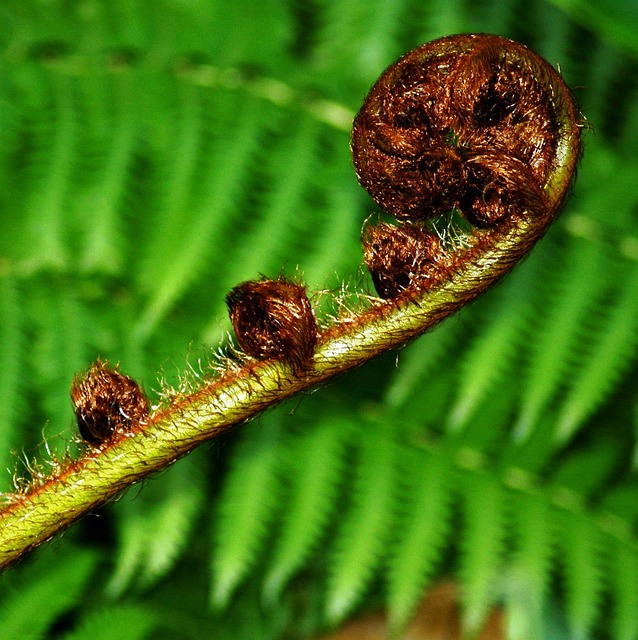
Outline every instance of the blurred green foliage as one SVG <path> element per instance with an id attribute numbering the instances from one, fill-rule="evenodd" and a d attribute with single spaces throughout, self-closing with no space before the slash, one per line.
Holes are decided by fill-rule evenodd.
<path id="1" fill-rule="evenodd" d="M 453 319 L 399 353 L 389 355 L 315 393 L 263 416 L 217 444 L 203 448 L 91 517 L 4 575 L 0 584 L 0 638 L 141 638 L 257 640 L 305 638 L 373 606 L 385 606 L 393 629 L 401 630 L 434 577 L 451 574 L 463 585 L 465 622 L 470 633 L 497 602 L 508 610 L 510 638 L 638 638 L 638 485 L 635 468 L 638 313 L 638 23 L 632 2 L 479 0 L 156 0 L 2 0 L 0 10 L 0 461 L 2 491 L 12 491 L 11 474 L 25 475 L 30 460 L 65 451 L 74 434 L 68 390 L 72 377 L 101 355 L 141 381 L 153 398 L 227 338 L 224 295 L 235 283 L 261 274 L 303 273 L 321 311 L 346 280 L 352 290 L 371 290 L 360 266 L 359 229 L 374 206 L 356 183 L 348 153 L 348 123 L 378 74 L 400 54 L 429 39 L 459 31 L 494 32 L 522 41 L 560 67 L 589 121 L 579 181 L 563 216 L 529 259 L 502 284 Z"/>

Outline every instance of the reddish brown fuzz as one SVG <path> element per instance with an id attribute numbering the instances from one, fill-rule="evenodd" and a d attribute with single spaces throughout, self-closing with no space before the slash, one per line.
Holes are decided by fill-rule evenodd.
<path id="1" fill-rule="evenodd" d="M 280 359 L 288 363 L 297 376 L 301 376 L 312 367 L 313 357 L 317 342 L 317 327 L 315 317 L 304 286 L 280 278 L 276 280 L 249 281 L 241 284 L 232 289 L 226 298 L 231 321 L 240 347 L 247 354 L 258 359 Z"/>
<path id="2" fill-rule="evenodd" d="M 74 379 L 70 393 L 74 408 L 80 434 L 85 441 L 94 444 L 99 444 L 111 438 L 115 433 L 128 431 L 136 424 L 147 422 L 149 415 L 148 400 L 136 381 L 129 377 L 118 372 L 116 368 L 98 360 L 84 376 L 78 376 Z"/>
<path id="3" fill-rule="evenodd" d="M 362 236 L 364 259 L 369 270 L 376 290 L 379 296 L 385 299 L 395 298 L 405 290 L 420 288 L 428 288 L 439 278 L 448 273 L 453 263 L 453 254 L 443 246 L 441 239 L 432 232 L 407 224 L 398 227 L 384 223 L 374 226 L 365 227 Z"/>
<path id="4" fill-rule="evenodd" d="M 476 227 L 492 227 L 514 221 L 527 213 L 534 215 L 559 206 L 546 195 L 545 189 L 556 166 L 561 162 L 559 113 L 576 111 L 569 91 L 558 73 L 539 56 L 523 45 L 498 36 L 481 34 L 451 36 L 428 43 L 411 51 L 386 70 L 372 89 L 355 119 L 352 135 L 352 152 L 359 181 L 369 192 L 378 205 L 400 220 L 423 221 L 456 209 Z M 572 136 L 579 136 L 578 123 L 574 118 Z"/>

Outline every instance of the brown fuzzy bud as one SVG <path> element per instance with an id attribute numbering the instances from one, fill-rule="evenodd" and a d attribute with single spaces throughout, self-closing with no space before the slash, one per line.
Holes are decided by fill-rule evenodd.
<path id="1" fill-rule="evenodd" d="M 498 36 L 466 34 L 446 37 L 421 46 L 406 54 L 384 72 L 369 94 L 354 121 L 351 146 L 358 178 L 379 206 L 401 220 L 419 221 L 435 217 L 455 208 L 477 227 L 491 227 L 503 221 L 515 219 L 525 212 L 540 213 L 558 208 L 573 174 L 575 161 L 570 158 L 571 166 L 563 167 L 566 147 L 578 148 L 580 141 L 580 118 L 570 93 L 559 74 L 543 59 L 523 45 Z M 562 193 L 555 198 L 554 174 L 559 168 Z"/>
<path id="2" fill-rule="evenodd" d="M 440 238 L 433 233 L 409 224 L 398 226 L 382 223 L 376 226 L 365 226 L 362 236 L 365 263 L 370 271 L 375 288 L 379 296 L 385 299 L 395 298 L 404 291 L 417 288 L 421 289 L 429 287 L 434 279 L 444 276 L 450 271 L 453 263 L 453 254 L 443 246 Z"/>
<path id="3" fill-rule="evenodd" d="M 109 439 L 117 432 L 130 430 L 135 424 L 144 423 L 148 420 L 149 413 L 148 400 L 136 381 L 129 377 L 118 372 L 116 368 L 98 360 L 84 376 L 75 376 L 70 393 L 72 400 L 80 434 L 85 441 L 94 444 L 99 444 Z"/>
<path id="4" fill-rule="evenodd" d="M 280 278 L 276 280 L 249 281 L 241 284 L 232 289 L 226 297 L 231 320 L 239 345 L 244 352 L 257 359 L 280 359 L 288 363 L 296 375 L 301 376 L 312 367 L 312 362 L 318 334 L 315 317 L 304 286 Z"/>

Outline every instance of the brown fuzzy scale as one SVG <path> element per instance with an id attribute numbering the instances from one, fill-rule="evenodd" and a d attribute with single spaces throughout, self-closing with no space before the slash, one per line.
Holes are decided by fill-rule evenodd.
<path id="1" fill-rule="evenodd" d="M 448 36 L 421 46 L 406 54 L 386 70 L 371 90 L 354 122 L 351 146 L 358 179 L 379 205 L 400 220 L 423 221 L 456 208 L 476 227 L 489 228 L 507 219 L 519 218 L 526 212 L 543 214 L 550 205 L 545 189 L 559 160 L 559 112 L 569 91 L 558 73 L 539 56 L 523 45 L 498 36 L 481 34 Z"/>
<path id="2" fill-rule="evenodd" d="M 77 376 L 74 380 L 70 392 L 71 398 L 75 406 L 74 410 L 80 434 L 85 441 L 94 444 L 99 444 L 110 439 L 115 433 L 129 431 L 134 425 L 147 422 L 149 415 L 148 400 L 137 382 L 131 378 L 118 372 L 116 368 L 98 360 L 84 376 Z"/>
<path id="3" fill-rule="evenodd" d="M 396 298 L 404 291 L 417 288 L 428 288 L 438 279 L 448 273 L 453 266 L 454 254 L 444 247 L 440 238 L 432 232 L 407 224 L 398 227 L 384 223 L 374 226 L 365 227 L 362 236 L 364 259 L 369 270 L 376 290 L 380 297 L 386 299 Z"/>
<path id="4" fill-rule="evenodd" d="M 230 317 L 239 345 L 244 352 L 257 359 L 280 359 L 288 363 L 297 376 L 301 376 L 312 368 L 314 352 L 317 344 L 318 332 L 315 317 L 304 286 L 280 278 L 276 280 L 249 281 L 234 287 L 226 297 Z"/>

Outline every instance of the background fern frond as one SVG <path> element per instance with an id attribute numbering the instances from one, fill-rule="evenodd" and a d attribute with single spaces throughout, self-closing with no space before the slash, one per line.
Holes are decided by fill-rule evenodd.
<path id="1" fill-rule="evenodd" d="M 610 586 L 614 597 L 615 605 L 613 609 L 613 616 L 611 621 L 613 637 L 620 640 L 638 637 L 638 621 L 635 614 L 638 606 L 638 591 L 636 587 L 638 580 L 638 550 L 622 541 L 613 541 L 609 554 L 611 560 L 610 565 Z"/>
<path id="2" fill-rule="evenodd" d="M 511 518 L 513 534 L 513 556 L 510 569 L 509 583 L 506 587 L 507 597 L 507 631 L 512 640 L 542 638 L 544 607 L 550 585 L 554 536 L 552 525 L 553 512 L 547 501 L 536 491 L 521 491 L 510 496 L 508 517 Z"/>
<path id="3" fill-rule="evenodd" d="M 484 400 L 487 391 L 494 388 L 505 379 L 506 373 L 510 373 L 510 381 L 515 375 L 515 354 L 520 350 L 524 329 L 528 324 L 532 309 L 531 301 L 522 299 L 520 292 L 527 289 L 530 281 L 535 277 L 538 270 L 538 260 L 530 260 L 499 289 L 500 297 L 494 295 L 490 299 L 492 304 L 483 317 L 478 316 L 477 325 L 481 327 L 480 332 L 473 344 L 466 350 L 457 389 L 457 395 L 449 410 L 449 428 L 455 430 L 465 426 L 478 406 Z"/>
<path id="4" fill-rule="evenodd" d="M 574 350 L 578 346 L 577 333 L 581 324 L 588 321 L 597 303 L 594 293 L 603 290 L 601 281 L 607 274 L 601 247 L 585 240 L 570 239 L 564 249 L 560 272 L 553 274 L 554 282 L 548 283 L 548 288 L 553 290 L 550 298 L 545 300 L 544 310 L 535 317 L 540 324 L 534 336 L 530 337 L 530 359 L 524 375 L 522 404 L 515 429 L 518 438 L 527 437 L 565 379 L 567 371 L 566 366 Z M 546 281 L 553 277 L 547 274 L 539 276 Z"/>
<path id="5" fill-rule="evenodd" d="M 201 481 L 204 459 L 200 453 L 189 457 L 185 464 L 172 467 L 153 483 L 152 487 L 138 495 L 134 494 L 125 497 L 116 507 L 116 532 L 120 540 L 117 558 L 107 590 L 112 597 L 120 595 L 130 587 L 147 589 L 170 571 L 192 536 L 205 498 Z"/>
<path id="6" fill-rule="evenodd" d="M 333 624 L 349 613 L 363 595 L 365 589 L 370 583 L 373 571 L 377 565 L 389 536 L 389 527 L 391 520 L 391 507 L 396 489 L 396 468 L 398 451 L 392 427 L 379 421 L 370 421 L 364 430 L 365 436 L 357 441 L 354 475 L 352 482 L 352 502 L 342 518 L 340 529 L 332 550 L 332 559 L 328 569 L 325 610 L 327 620 Z"/>
<path id="7" fill-rule="evenodd" d="M 450 461 L 446 455 L 439 455 L 435 452 L 409 450 L 402 453 L 399 460 L 400 494 L 399 511 L 391 548 L 387 562 L 387 603 L 389 615 L 388 625 L 391 630 L 398 632 L 405 627 L 421 597 L 428 580 L 433 575 L 443 549 L 448 546 L 452 531 L 451 510 L 452 502 L 451 491 L 452 487 Z"/>
<path id="8" fill-rule="evenodd" d="M 42 277 L 32 284 L 28 303 L 30 316 L 39 323 L 31 329 L 36 336 L 32 339 L 28 365 L 30 371 L 42 381 L 43 391 L 41 398 L 42 408 L 51 419 L 46 431 L 51 449 L 61 454 L 67 448 L 63 441 L 68 440 L 73 417 L 72 407 L 68 393 L 60 394 L 61 382 L 72 380 L 75 374 L 85 369 L 88 338 L 88 328 L 85 324 L 86 314 L 72 280 L 64 277 Z M 36 436 L 38 443 L 42 436 L 39 432 Z"/>
<path id="9" fill-rule="evenodd" d="M 0 9 L 0 436 L 3 499 L 11 499 L 13 474 L 23 489 L 31 466 L 37 479 L 78 445 L 68 392 L 72 378 L 100 355 L 140 381 L 154 404 L 209 373 L 212 348 L 229 327 L 223 297 L 238 281 L 285 273 L 306 283 L 320 323 L 352 298 L 374 292 L 361 267 L 360 228 L 376 207 L 356 182 L 348 150 L 348 124 L 374 79 L 400 54 L 428 39 L 459 31 L 494 32 L 525 42 L 560 68 L 587 117 L 585 150 L 573 196 L 547 237 L 507 280 L 430 334 L 311 395 L 242 426 L 218 447 L 196 453 L 81 523 L 44 552 L 10 570 L 0 585 L 0 637 L 27 637 L 26 620 L 34 635 L 76 638 L 99 633 L 169 639 L 211 637 L 244 640 L 307 638 L 377 605 L 386 608 L 391 633 L 402 632 L 431 582 L 445 575 L 463 588 L 467 626 L 476 629 L 494 607 L 505 610 L 506 637 L 516 640 L 540 640 L 557 624 L 562 637 L 637 640 L 638 492 L 636 481 L 637 204 L 638 59 L 632 22 L 636 12 L 626 3 L 554 2 L 407 0 L 386 1 L 158 0 L 152 8 L 140 1 L 5 0 Z"/>
<path id="10" fill-rule="evenodd" d="M 55 562 L 52 557 L 40 558 L 40 562 L 15 580 L 10 579 L 3 585 L 2 592 L 3 599 L 0 618 L 0 633 L 3 637 L 32 639 L 41 638 L 60 616 L 73 608 L 96 568 L 97 556 L 92 552 L 76 548 L 71 556 L 65 555 L 68 562 L 54 570 Z"/>
<path id="11" fill-rule="evenodd" d="M 505 528 L 505 502 L 502 486 L 491 474 L 467 473 L 464 479 L 464 502 L 462 506 L 464 521 L 464 532 L 462 538 L 461 577 L 465 610 L 464 614 L 466 627 L 471 634 L 479 630 L 484 623 L 489 609 L 495 598 L 494 590 L 498 586 L 497 578 L 502 560 Z"/>
<path id="12" fill-rule="evenodd" d="M 0 469 L 11 469 L 14 464 L 13 456 L 20 443 L 20 419 L 26 405 L 25 391 L 27 382 L 23 373 L 27 357 L 26 350 L 26 336 L 24 330 L 24 321 L 22 317 L 22 303 L 23 295 L 14 279 L 8 275 L 0 276 L 0 325 L 3 329 L 0 333 L 0 370 L 4 373 L 0 378 L 0 404 L 4 409 L 0 417 L 0 440 L 3 444 L 0 455 Z M 10 489 L 6 475 L 0 484 L 1 491 Z"/>
<path id="13" fill-rule="evenodd" d="M 76 629 L 62 636 L 62 640 L 143 640 L 150 637 L 158 622 L 157 617 L 150 612 L 137 606 L 119 604 L 105 607 L 98 611 L 93 611 L 83 616 Z"/>
<path id="14" fill-rule="evenodd" d="M 278 505 L 282 479 L 279 475 L 282 449 L 278 419 L 274 417 L 260 427 L 242 433 L 240 450 L 233 459 L 233 466 L 226 476 L 218 509 L 213 523 L 215 550 L 211 565 L 212 575 L 211 604 L 217 608 L 223 608 L 257 559 Z"/>
<path id="15" fill-rule="evenodd" d="M 30 111 L 26 125 L 29 135 L 31 165 L 25 168 L 26 181 L 23 188 L 27 194 L 22 203 L 22 209 L 15 212 L 24 219 L 16 248 L 17 254 L 27 272 L 34 272 L 43 269 L 64 270 L 68 268 L 70 257 L 66 234 L 69 226 L 66 214 L 79 151 L 79 130 L 77 108 L 77 88 L 74 79 L 63 70 L 42 68 L 33 63 L 30 68 L 25 68 L 20 79 Z"/>
<path id="16" fill-rule="evenodd" d="M 603 588 L 602 546 L 603 542 L 599 530 L 586 518 L 574 512 L 563 511 L 558 516 L 558 540 L 560 555 L 564 569 L 564 584 L 566 608 L 566 615 L 574 636 L 579 639 L 589 637 L 595 623 Z"/>
<path id="17" fill-rule="evenodd" d="M 352 438 L 353 426 L 346 420 L 331 420 L 318 423 L 307 433 L 301 434 L 293 440 L 288 457 L 291 461 L 288 477 L 295 479 L 289 482 L 287 502 L 289 506 L 283 516 L 281 526 L 272 554 L 264 582 L 264 598 L 271 606 L 275 603 L 285 585 L 291 577 L 303 564 L 325 534 L 326 526 L 335 512 L 337 495 L 344 471 L 345 461 L 344 449 Z"/>

